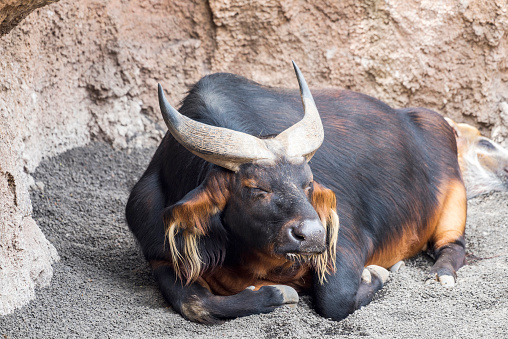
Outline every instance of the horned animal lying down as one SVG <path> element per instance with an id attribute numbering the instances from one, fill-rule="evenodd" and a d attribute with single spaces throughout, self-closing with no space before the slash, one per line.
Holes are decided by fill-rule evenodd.
<path id="1" fill-rule="evenodd" d="M 162 294 L 173 309 L 188 319 L 203 323 L 217 323 L 224 319 L 269 312 L 282 305 L 297 303 L 299 292 L 311 293 L 315 310 L 324 317 L 341 320 L 370 301 L 387 280 L 387 268 L 428 248 L 436 259 L 428 276 L 447 286 L 454 286 L 457 270 L 464 264 L 465 252 L 466 193 L 458 165 L 454 131 L 439 114 L 423 108 L 394 109 L 370 96 L 345 90 L 316 90 L 311 93 L 298 67 L 294 65 L 301 91 L 268 87 L 233 74 L 221 73 L 206 76 L 193 86 L 178 111 L 170 105 L 159 85 L 160 108 L 169 131 L 164 138 L 144 174 L 132 190 L 126 209 L 127 221 L 152 268 Z"/>

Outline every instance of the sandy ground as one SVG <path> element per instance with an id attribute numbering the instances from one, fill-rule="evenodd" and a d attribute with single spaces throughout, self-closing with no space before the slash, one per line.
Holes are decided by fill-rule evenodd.
<path id="1" fill-rule="evenodd" d="M 205 326 L 186 321 L 165 304 L 151 274 L 126 226 L 123 213 L 129 190 L 142 173 L 155 149 L 117 152 L 105 144 L 95 143 L 86 147 L 74 149 L 42 163 L 34 174 L 35 180 L 44 185 L 32 192 L 35 218 L 45 234 L 58 250 L 61 259 L 54 267 L 54 276 L 51 286 L 37 291 L 37 299 L 14 313 L 0 318 L 0 338 L 162 338 L 208 338 L 221 337 L 244 338 L 312 338 L 335 337 L 353 338 L 360 336 L 379 338 L 508 338 L 508 193 L 496 193 L 469 201 L 467 237 L 468 264 L 458 272 L 458 284 L 452 289 L 446 289 L 438 284 L 424 285 L 424 280 L 432 262 L 425 254 L 406 261 L 406 266 L 399 272 L 391 275 L 387 284 L 372 303 L 340 322 L 330 321 L 319 316 L 312 310 L 310 297 L 302 297 L 296 308 L 282 307 L 270 314 L 235 319 L 218 326 Z"/>

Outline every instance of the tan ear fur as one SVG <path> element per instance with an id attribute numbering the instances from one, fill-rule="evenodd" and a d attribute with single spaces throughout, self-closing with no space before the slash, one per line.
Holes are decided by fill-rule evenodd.
<path id="1" fill-rule="evenodd" d="M 211 175 L 197 188 L 190 192 L 181 200 L 166 210 L 164 217 L 164 221 L 166 229 L 165 234 L 167 238 L 172 259 L 173 268 L 180 279 L 185 280 L 187 285 L 200 277 L 203 269 L 203 264 L 198 248 L 199 238 L 206 235 L 208 231 L 210 218 L 223 210 L 229 197 L 228 183 L 229 179 L 229 173 L 223 172 L 218 172 Z M 180 234 L 183 240 L 183 249 L 178 250 L 177 237 Z"/>
<path id="2" fill-rule="evenodd" d="M 321 284 L 326 280 L 326 274 L 336 272 L 336 247 L 340 225 L 336 209 L 336 197 L 334 192 L 315 182 L 313 183 L 313 191 L 311 199 L 311 203 L 318 214 L 327 232 L 327 239 L 328 249 L 322 254 L 318 255 L 314 262 L 315 267 Z"/>
<path id="3" fill-rule="evenodd" d="M 455 123 L 452 119 L 445 117 L 444 118 L 447 122 L 453 129 L 457 138 L 458 138 L 462 135 L 461 134 L 459 127 L 456 122 Z"/>

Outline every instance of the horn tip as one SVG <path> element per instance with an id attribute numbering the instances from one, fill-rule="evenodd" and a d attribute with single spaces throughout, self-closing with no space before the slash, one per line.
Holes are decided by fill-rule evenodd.
<path id="1" fill-rule="evenodd" d="M 164 96 L 164 92 L 161 84 L 159 82 L 158 84 L 158 92 L 159 98 L 165 97 Z"/>
<path id="2" fill-rule="evenodd" d="M 311 97 L 311 93 L 306 82 L 304 77 L 299 68 L 294 61 L 293 59 L 292 62 L 296 75 L 299 85 L 302 97 Z"/>
<path id="3" fill-rule="evenodd" d="M 291 60 L 293 66 L 296 73 L 298 74 L 300 73 L 301 75 L 301 72 L 299 68 L 295 62 L 294 60 Z"/>
<path id="4" fill-rule="evenodd" d="M 159 105 L 162 115 L 163 118 L 167 126 L 174 125 L 176 122 L 175 118 L 178 114 L 175 114 L 175 110 L 178 113 L 169 103 L 166 98 L 161 84 L 159 82 L 158 85 L 158 93 Z"/>

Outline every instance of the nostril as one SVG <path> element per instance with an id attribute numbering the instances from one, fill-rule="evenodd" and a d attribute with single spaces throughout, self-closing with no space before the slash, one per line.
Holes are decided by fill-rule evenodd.
<path id="1" fill-rule="evenodd" d="M 299 241 L 303 241 L 306 239 L 305 235 L 302 231 L 302 228 L 300 227 L 293 227 L 291 230 L 291 234 L 293 237 L 294 238 Z"/>
<path id="2" fill-rule="evenodd" d="M 288 227 L 284 229 L 284 241 L 281 245 L 287 249 L 284 250 L 288 253 L 293 253 L 312 254 L 321 253 L 326 250 L 326 232 L 319 219 L 307 219 L 302 221 L 297 221 Z"/>
<path id="3" fill-rule="evenodd" d="M 310 243 L 319 242 L 324 238 L 324 234 L 325 232 L 319 220 L 306 220 L 304 221 L 292 226 L 289 231 L 291 236 L 295 241 L 300 242 Z"/>

